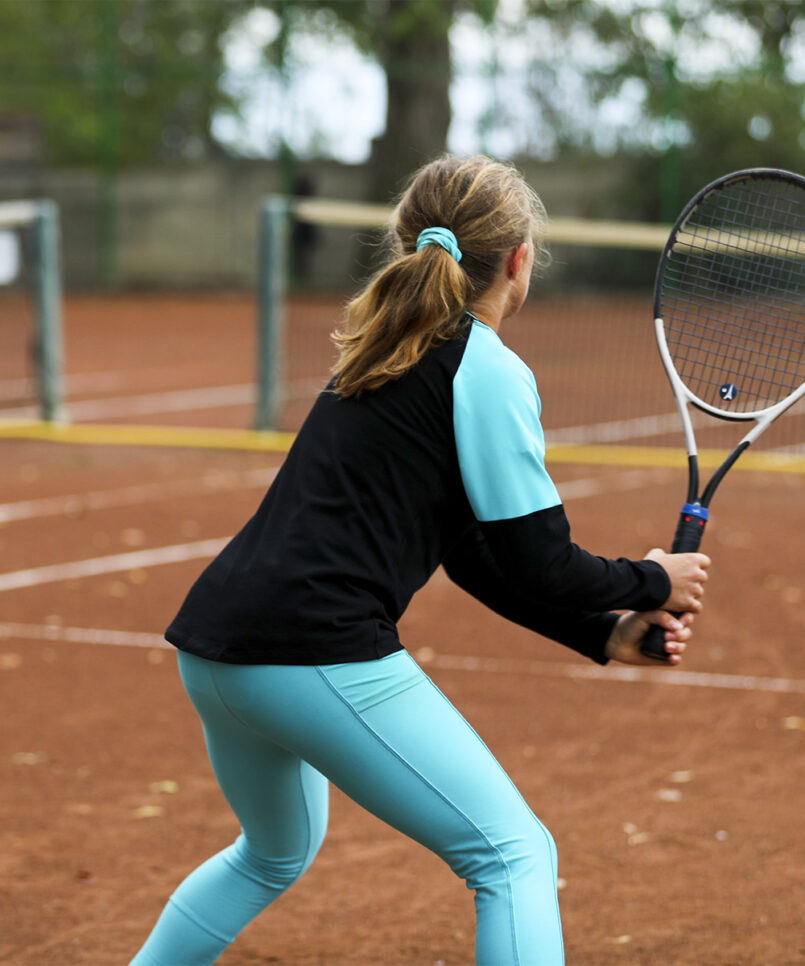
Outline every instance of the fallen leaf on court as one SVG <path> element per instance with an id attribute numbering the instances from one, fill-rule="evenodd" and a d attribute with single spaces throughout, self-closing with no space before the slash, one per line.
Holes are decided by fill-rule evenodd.
<path id="1" fill-rule="evenodd" d="M 149 790 L 154 794 L 173 794 L 179 791 L 179 783 L 173 780 L 162 780 L 160 781 L 152 782 L 149 787 Z"/>
<path id="2" fill-rule="evenodd" d="M 718 830 L 715 834 L 716 840 L 721 841 L 725 841 L 728 837 L 728 832 L 724 830 Z"/>
<path id="3" fill-rule="evenodd" d="M 154 648 L 149 650 L 146 657 L 148 664 L 156 666 L 162 664 L 165 659 L 165 652 L 166 651 Z"/>
<path id="4" fill-rule="evenodd" d="M 129 582 L 134 585 L 139 585 L 143 584 L 149 580 L 149 574 L 147 570 L 143 568 L 135 568 L 128 572 L 127 577 Z"/>
<path id="5" fill-rule="evenodd" d="M 687 770 L 681 770 L 670 773 L 668 780 L 673 783 L 681 784 L 682 783 L 687 783 L 693 781 L 694 777 L 693 771 Z"/>
<path id="6" fill-rule="evenodd" d="M 631 941 L 632 937 L 628 934 L 624 934 L 616 937 L 608 937 L 607 941 L 613 944 L 622 945 L 627 944 Z"/>
<path id="7" fill-rule="evenodd" d="M 87 511 L 87 506 L 85 501 L 77 497 L 69 500 L 64 509 L 64 516 L 70 519 L 79 519 L 85 516 Z"/>
<path id="8" fill-rule="evenodd" d="M 92 805 L 88 803 L 71 803 L 66 806 L 66 810 L 71 814 L 80 815 L 88 815 L 92 813 L 94 809 Z"/>
<path id="9" fill-rule="evenodd" d="M 628 837 L 627 841 L 630 846 L 635 846 L 643 844 L 651 840 L 651 834 L 647 832 L 638 832 Z"/>
<path id="10" fill-rule="evenodd" d="M 563 878 L 559 877 L 557 880 L 557 890 L 561 890 L 567 887 L 567 881 Z"/>
<path id="11" fill-rule="evenodd" d="M 43 763 L 47 761 L 47 755 L 41 751 L 35 752 L 20 752 L 14 753 L 11 757 L 12 764 L 25 765 L 35 765 Z"/>
<path id="12" fill-rule="evenodd" d="M 121 532 L 121 540 L 124 545 L 131 547 L 143 546 L 145 540 L 145 534 L 142 530 L 134 528 L 127 528 Z"/>
<path id="13" fill-rule="evenodd" d="M 0 670 L 12 670 L 18 668 L 22 665 L 22 659 L 20 655 L 15 653 L 5 653 L 0 656 Z"/>
<path id="14" fill-rule="evenodd" d="M 801 588 L 793 586 L 788 586 L 782 593 L 782 598 L 786 603 L 795 604 L 800 602 L 802 598 L 802 592 Z"/>
<path id="15" fill-rule="evenodd" d="M 426 646 L 418 649 L 415 653 L 416 660 L 420 663 L 426 664 L 432 662 L 435 657 L 435 651 L 431 648 Z"/>
<path id="16" fill-rule="evenodd" d="M 745 548 L 751 545 L 751 537 L 749 533 L 745 531 L 739 531 L 725 528 L 721 528 L 715 532 L 715 539 L 721 544 L 725 546 L 738 549 Z"/>
<path id="17" fill-rule="evenodd" d="M 782 719 L 782 726 L 784 730 L 805 730 L 805 718 L 798 716 L 789 716 Z"/>
<path id="18" fill-rule="evenodd" d="M 144 805 L 137 808 L 135 812 L 135 817 L 139 819 L 159 817 L 164 814 L 164 807 L 157 805 Z"/>
<path id="19" fill-rule="evenodd" d="M 656 793 L 655 797 L 660 801 L 672 803 L 681 801 L 682 797 L 681 791 L 677 789 L 661 788 Z"/>
<path id="20" fill-rule="evenodd" d="M 634 835 L 638 830 L 638 826 L 630 822 L 628 822 L 623 824 L 622 828 L 624 833 L 628 835 Z"/>
<path id="21" fill-rule="evenodd" d="M 129 585 L 122 581 L 116 580 L 107 582 L 104 587 L 104 595 L 116 598 L 121 598 L 126 597 L 129 593 Z"/>

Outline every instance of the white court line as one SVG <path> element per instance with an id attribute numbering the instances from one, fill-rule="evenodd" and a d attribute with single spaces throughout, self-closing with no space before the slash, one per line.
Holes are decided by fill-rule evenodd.
<path id="1" fill-rule="evenodd" d="M 30 568 L 0 574 L 0 593 L 69 580 L 187 561 L 216 555 L 226 544 L 230 538 L 218 538 L 61 563 Z M 630 471 L 600 480 L 593 479 L 569 481 L 564 485 L 565 499 L 596 495 L 607 489 L 607 479 L 615 482 L 613 489 L 642 487 L 648 474 L 642 471 Z M 112 491 L 95 493 L 96 506 L 121 505 L 120 500 L 129 500 L 147 495 L 152 498 L 159 495 L 159 484 L 125 489 L 116 493 Z M 49 500 L 37 509 L 53 512 L 58 503 Z M 36 508 L 29 505 L 22 508 L 30 517 Z M 262 484 L 267 475 L 277 473 L 273 471 L 260 471 Z M 62 502 L 62 512 L 75 504 Z M 6 512 L 11 513 L 14 507 L 6 505 Z"/>
<path id="2" fill-rule="evenodd" d="M 111 646 L 121 646 L 151 648 L 171 648 L 162 635 L 99 629 L 67 627 L 56 625 L 34 625 L 10 622 L 1 622 L 0 627 L 0 640 L 11 638 L 20 638 L 34 640 L 74 643 L 82 643 Z"/>
<path id="3" fill-rule="evenodd" d="M 256 469 L 241 473 L 213 471 L 191 480 L 144 484 L 116 489 L 4 503 L 0 503 L 0 523 L 82 513 L 87 511 L 138 505 L 166 498 L 197 493 L 234 491 L 238 489 L 268 487 L 279 470 L 279 466 L 267 469 Z M 641 488 L 650 479 L 660 479 L 668 473 L 663 470 L 632 470 L 623 473 L 591 478 L 578 479 L 557 483 L 561 497 L 565 501 L 595 496 L 603 493 Z"/>
<path id="4" fill-rule="evenodd" d="M 545 429 L 545 436 L 547 445 L 570 444 L 584 444 L 621 442 L 632 439 L 669 435 L 677 432 L 682 433 L 680 418 L 677 412 L 668 413 L 554 429 Z M 695 410 L 690 413 L 693 424 L 696 429 L 715 428 L 718 424 L 709 416 Z M 781 417 L 786 419 L 805 413 L 801 405 L 789 410 Z"/>
<path id="5" fill-rule="evenodd" d="M 67 401 L 70 421 L 93 420 L 217 408 L 240 405 L 253 405 L 256 399 L 256 388 L 254 384 L 238 385 L 171 391 L 84 401 Z M 546 431 L 546 440 L 549 444 L 570 443 L 600 443 L 663 435 L 680 431 L 679 417 L 675 412 L 661 415 L 586 425 Z M 38 418 L 39 406 L 29 405 L 0 410 L 0 420 L 27 421 Z M 284 398 L 295 399 L 314 393 L 313 380 L 300 380 L 289 386 Z M 318 383 L 319 390 L 324 383 Z"/>
<path id="6" fill-rule="evenodd" d="M 636 667 L 563 664 L 538 661 L 438 655 L 420 662 L 427 668 L 483 673 L 559 677 L 607 682 L 646 683 L 753 692 L 805 693 L 805 680 L 745 675 L 736 675 Z M 171 648 L 161 635 L 150 633 L 5 622 L 0 622 L 0 641 L 14 638 L 40 641 L 148 648 Z"/>
<path id="7" fill-rule="evenodd" d="M 511 659 L 435 656 L 426 666 L 447 670 L 478 671 L 486 673 L 563 677 L 575 679 L 658 684 L 719 689 L 784 693 L 805 693 L 805 680 L 744 675 L 736 675 L 706 672 L 697 672 L 624 666 L 574 665 Z"/>
<path id="8" fill-rule="evenodd" d="M 777 448 L 774 452 L 781 454 L 796 456 L 801 456 L 805 455 L 805 443 L 799 443 Z"/>
<path id="9" fill-rule="evenodd" d="M 643 469 L 626 471 L 620 473 L 556 482 L 557 489 L 563 502 L 617 492 L 622 492 L 642 488 L 650 482 L 659 483 L 671 477 L 670 471 L 663 469 Z"/>
<path id="10" fill-rule="evenodd" d="M 546 444 L 550 445 L 580 443 L 584 444 L 614 442 L 643 437 L 650 437 L 670 434 L 681 430 L 680 416 L 676 413 L 665 414 L 569 427 L 552 430 L 545 429 Z"/>
<path id="11" fill-rule="evenodd" d="M 104 574 L 176 563 L 216 556 L 231 538 L 227 537 L 150 549 L 33 568 L 0 574 L 0 592 L 25 588 L 72 579 L 97 576 Z"/>
<path id="12" fill-rule="evenodd" d="M 257 397 L 256 384 L 251 383 L 239 385 L 208 387 L 184 390 L 172 390 L 160 392 L 80 401 L 66 400 L 70 421 L 94 421 L 99 419 L 181 412 L 244 405 L 254 405 Z M 288 382 L 280 395 L 283 400 L 290 401 L 317 395 L 326 383 L 326 379 L 299 379 Z M 0 420 L 27 421 L 38 418 L 40 408 L 34 404 L 0 410 Z M 28 386 L 29 380 L 16 380 L 7 384 L 0 382 L 0 391 L 7 385 Z M 68 386 L 71 391 L 77 391 L 76 385 L 68 379 Z M 120 384 L 119 380 L 111 384 L 109 388 L 117 388 Z"/>
<path id="13" fill-rule="evenodd" d="M 277 474 L 279 467 L 267 469 L 257 469 L 241 473 L 212 471 L 192 480 L 153 483 L 102 491 L 90 491 L 85 493 L 5 503 L 0 505 L 0 523 L 69 514 L 80 514 L 87 511 L 138 505 L 175 496 L 186 496 L 193 493 L 231 491 L 243 488 L 267 487 Z"/>
<path id="14" fill-rule="evenodd" d="M 122 371 L 110 371 L 101 373 L 89 373 L 68 375 L 64 377 L 64 391 L 69 393 L 88 392 L 122 388 L 125 383 L 125 375 L 131 377 L 131 373 Z M 37 390 L 37 382 L 35 378 L 29 376 L 10 379 L 0 379 L 0 400 L 12 399 L 22 396 L 32 396 Z"/>
<path id="15" fill-rule="evenodd" d="M 218 408 L 230 406 L 255 404 L 256 388 L 254 384 L 241 385 L 212 387 L 199 389 L 171 391 L 84 401 L 68 402 L 68 411 L 71 421 L 91 420 Z M 39 411 L 38 405 L 0 410 L 0 419 L 21 420 L 37 419 Z"/>

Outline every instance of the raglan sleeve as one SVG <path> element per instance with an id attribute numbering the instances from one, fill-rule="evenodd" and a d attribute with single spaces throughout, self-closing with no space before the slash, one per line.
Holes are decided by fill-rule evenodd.
<path id="1" fill-rule="evenodd" d="M 453 380 L 453 423 L 457 454 L 464 490 L 488 548 L 503 577 L 517 593 L 563 608 L 575 608 L 590 612 L 624 609 L 647 610 L 662 606 L 670 594 L 670 581 L 663 567 L 652 561 L 634 561 L 624 558 L 610 559 L 588 553 L 572 541 L 570 527 L 559 494 L 546 468 L 540 401 L 533 373 L 487 326 L 475 323 Z"/>

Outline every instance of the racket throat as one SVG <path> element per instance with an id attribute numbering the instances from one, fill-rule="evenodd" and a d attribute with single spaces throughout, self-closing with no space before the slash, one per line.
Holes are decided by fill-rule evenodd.
<path id="1" fill-rule="evenodd" d="M 705 507 L 708 507 L 717 488 L 728 471 L 751 444 L 751 439 L 745 438 L 732 452 L 729 457 L 725 460 L 713 475 L 706 487 L 699 502 Z M 693 502 L 689 498 L 689 502 Z"/>
<path id="2" fill-rule="evenodd" d="M 697 454 L 689 450 L 688 461 L 688 483 L 687 504 L 693 504 L 698 502 L 699 486 L 699 471 Z"/>

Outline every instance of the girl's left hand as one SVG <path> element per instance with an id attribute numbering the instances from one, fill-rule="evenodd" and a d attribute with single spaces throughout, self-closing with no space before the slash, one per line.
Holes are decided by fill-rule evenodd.
<path id="1" fill-rule="evenodd" d="M 686 613 L 677 618 L 665 611 L 653 611 L 649 612 L 630 612 L 621 616 L 613 629 L 605 648 L 605 653 L 608 658 L 623 663 L 645 665 L 657 665 L 657 661 L 640 654 L 640 644 L 645 634 L 652 625 L 657 624 L 665 628 L 666 647 L 669 657 L 668 663 L 673 666 L 680 664 L 688 640 L 692 633 L 690 627 L 694 618 L 694 614 Z"/>

